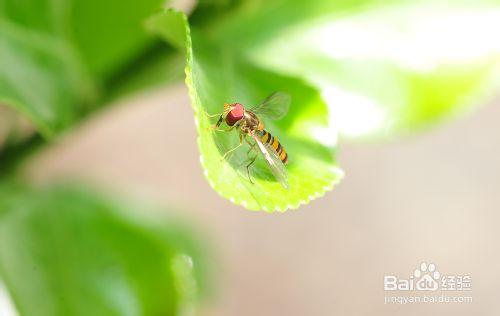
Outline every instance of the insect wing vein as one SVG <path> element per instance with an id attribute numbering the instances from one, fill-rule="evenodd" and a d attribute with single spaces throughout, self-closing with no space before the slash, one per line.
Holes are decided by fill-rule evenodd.
<path id="1" fill-rule="evenodd" d="M 249 110 L 260 116 L 268 118 L 272 120 L 278 120 L 284 117 L 288 112 L 291 100 L 291 96 L 289 94 L 282 92 L 275 92 L 269 96 L 263 101 Z"/>
<path id="2" fill-rule="evenodd" d="M 253 135 L 253 139 L 255 140 L 269 167 L 273 175 L 276 179 L 285 189 L 289 189 L 287 171 L 285 166 L 273 148 L 268 145 L 263 143 L 257 136 Z"/>

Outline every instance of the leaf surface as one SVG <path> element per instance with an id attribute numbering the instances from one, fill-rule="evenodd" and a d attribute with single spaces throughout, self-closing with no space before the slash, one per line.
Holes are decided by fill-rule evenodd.
<path id="1" fill-rule="evenodd" d="M 161 7 L 163 0 L 128 1 L 98 1 L 94 0 L 44 1 L 5 0 L 0 3 L 0 104 L 14 109 L 27 118 L 45 138 L 49 139 L 71 126 L 86 114 L 102 105 L 108 94 L 116 95 L 116 91 L 112 91 L 117 81 L 126 82 L 125 76 L 131 76 L 123 70 L 154 46 L 155 39 L 145 31 L 143 25 L 144 19 Z M 121 86 L 115 90 L 124 91 Z"/>
<path id="2" fill-rule="evenodd" d="M 151 29 L 168 41 L 179 43 L 184 38 L 187 61 L 186 79 L 195 115 L 201 159 L 205 174 L 212 187 L 220 194 L 235 203 L 252 210 L 283 211 L 305 204 L 329 190 L 342 178 L 342 171 L 337 167 L 334 157 L 336 138 L 335 133 L 328 121 L 327 107 L 317 90 L 298 78 L 278 74 L 256 66 L 231 49 L 207 40 L 202 30 L 190 29 L 184 14 L 170 10 L 154 16 L 148 24 Z M 223 159 L 223 155 L 239 143 L 237 132 L 216 132 L 212 127 L 217 119 L 210 119 L 208 115 L 222 112 L 224 103 L 238 102 L 248 106 L 257 104 L 275 91 L 282 91 L 291 95 L 292 101 L 289 113 L 281 120 L 273 122 L 265 121 L 267 130 L 278 138 L 289 154 L 288 172 L 290 189 L 286 190 L 275 180 L 262 157 L 258 158 L 256 163 L 251 169 L 252 184 L 247 176 L 246 166 L 254 154 L 247 155 L 248 146 L 239 150 L 229 159 Z M 180 33 L 178 29 L 166 28 L 165 25 L 182 25 L 184 32 Z"/>
<path id="3" fill-rule="evenodd" d="M 186 229 L 171 221 L 156 220 L 155 225 L 133 214 L 143 213 L 144 209 L 111 201 L 79 187 L 58 186 L 42 189 L 35 189 L 3 184 L 0 188 L 0 276 L 6 285 L 20 314 L 25 315 L 55 316 L 60 315 L 184 315 L 195 307 L 202 291 L 204 270 L 196 243 Z"/>

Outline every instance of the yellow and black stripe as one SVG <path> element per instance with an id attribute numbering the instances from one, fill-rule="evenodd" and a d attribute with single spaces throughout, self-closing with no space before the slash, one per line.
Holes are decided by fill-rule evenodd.
<path id="1" fill-rule="evenodd" d="M 263 130 L 259 132 L 259 137 L 262 142 L 269 145 L 273 148 L 280 158 L 285 165 L 288 161 L 288 155 L 286 151 L 277 138 L 272 136 L 269 132 Z"/>

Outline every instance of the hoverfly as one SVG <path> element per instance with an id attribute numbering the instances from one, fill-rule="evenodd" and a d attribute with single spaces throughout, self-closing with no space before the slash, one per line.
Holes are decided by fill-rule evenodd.
<path id="1" fill-rule="evenodd" d="M 275 92 L 269 96 L 258 105 L 248 108 L 239 103 L 224 104 L 224 111 L 220 114 L 212 115 L 211 117 L 220 116 L 214 127 L 217 131 L 230 131 L 234 129 L 239 130 L 239 145 L 225 153 L 222 159 L 226 158 L 230 154 L 243 145 L 244 140 L 249 144 L 250 148 L 248 154 L 257 147 L 257 151 L 261 153 L 275 178 L 284 188 L 289 189 L 287 171 L 285 165 L 288 161 L 288 155 L 281 143 L 264 128 L 264 124 L 261 118 L 266 118 L 272 120 L 278 120 L 284 117 L 287 113 L 290 105 L 291 96 L 283 92 Z M 254 163 L 258 156 L 258 154 L 248 160 L 250 161 L 246 167 L 248 177 L 251 183 L 253 182 L 250 176 L 249 168 Z M 224 130 L 218 129 L 224 121 L 230 128 Z"/>

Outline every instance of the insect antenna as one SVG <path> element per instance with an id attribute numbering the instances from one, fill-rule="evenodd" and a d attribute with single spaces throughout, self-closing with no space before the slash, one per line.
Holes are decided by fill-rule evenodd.
<path id="1" fill-rule="evenodd" d="M 215 126 L 218 128 L 222 124 L 223 120 L 223 116 L 222 114 L 219 118 L 219 119 L 216 124 Z"/>

